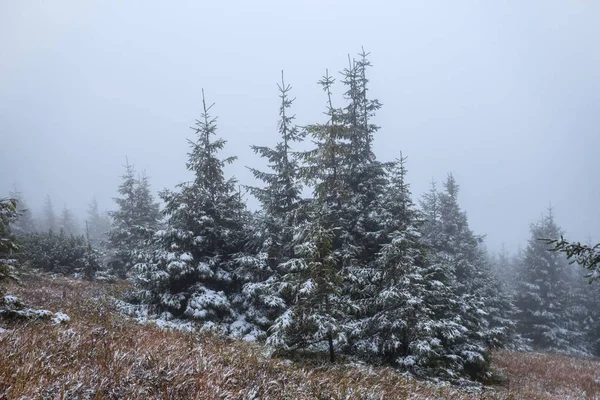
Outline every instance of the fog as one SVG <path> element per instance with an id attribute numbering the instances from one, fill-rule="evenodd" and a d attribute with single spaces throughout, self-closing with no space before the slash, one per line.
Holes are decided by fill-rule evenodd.
<path id="1" fill-rule="evenodd" d="M 600 178 L 600 111 L 600 53 L 597 42 L 600 32 L 600 3 L 590 1 L 478 2 L 456 1 L 263 1 L 215 2 L 91 1 L 5 2 L 0 3 L 0 195 L 5 196 L 16 182 L 35 215 L 39 215 L 45 195 L 50 195 L 58 212 L 65 204 L 82 218 L 93 195 L 103 209 L 111 209 L 126 158 L 149 175 L 154 189 L 170 188 L 190 177 L 185 165 L 193 121 L 200 116 L 202 87 L 219 118 L 218 134 L 229 141 L 223 153 L 240 157 L 228 171 L 245 184 L 255 183 L 246 166 L 260 167 L 264 162 L 248 148 L 251 144 L 272 145 L 277 141 L 278 100 L 277 85 L 282 69 L 296 99 L 293 108 L 299 125 L 324 120 L 325 97 L 316 83 L 326 70 L 341 71 L 362 46 L 371 54 L 371 96 L 384 103 L 374 122 L 382 127 L 374 141 L 375 152 L 380 160 L 390 160 L 402 153 L 408 157 L 409 178 L 415 200 L 428 189 L 432 178 L 441 183 L 452 172 L 461 186 L 460 201 L 476 234 L 486 234 L 489 249 L 499 249 L 502 242 L 513 251 L 529 237 L 528 227 L 552 204 L 557 221 L 572 240 L 600 239 Z M 257 203 L 248 197 L 250 207 Z"/>

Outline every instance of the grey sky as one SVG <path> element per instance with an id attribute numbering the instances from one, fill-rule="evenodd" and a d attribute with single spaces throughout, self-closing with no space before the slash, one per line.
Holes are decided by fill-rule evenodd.
<path id="1" fill-rule="evenodd" d="M 65 203 L 81 216 L 94 194 L 103 209 L 111 208 L 126 154 L 139 170 L 146 169 L 154 189 L 170 188 L 189 177 L 184 168 L 193 119 L 200 117 L 202 87 L 219 118 L 219 134 L 229 141 L 224 154 L 240 156 L 230 171 L 246 184 L 253 181 L 245 166 L 260 166 L 262 161 L 249 150 L 249 144 L 273 144 L 277 139 L 277 82 L 283 69 L 297 99 L 293 107 L 299 124 L 320 121 L 326 100 L 316 82 L 327 68 L 335 72 L 347 66 L 347 53 L 356 54 L 363 45 L 372 55 L 371 94 L 385 105 L 375 121 L 383 127 L 374 140 L 377 157 L 388 161 L 403 152 L 408 158 L 409 178 L 415 198 L 428 189 L 432 177 L 440 182 L 452 171 L 461 186 L 460 204 L 467 210 L 474 231 L 487 234 L 489 247 L 496 250 L 503 241 L 513 250 L 528 238 L 528 227 L 552 202 L 558 221 L 573 240 L 600 239 L 600 159 L 597 155 L 600 148 L 600 2 L 590 1 L 371 1 L 327 0 L 281 1 L 1 1 L 0 9 L 0 193 L 7 193 L 15 180 L 36 212 L 49 193 L 58 209 Z"/>

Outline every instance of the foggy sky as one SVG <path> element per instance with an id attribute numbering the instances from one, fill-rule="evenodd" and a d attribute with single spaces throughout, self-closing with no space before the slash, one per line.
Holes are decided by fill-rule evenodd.
<path id="1" fill-rule="evenodd" d="M 296 0 L 250 1 L 0 1 L 0 195 L 6 195 L 15 181 L 38 216 L 46 193 L 51 196 L 58 213 L 65 203 L 82 218 L 93 195 L 103 209 L 111 209 L 126 155 L 139 171 L 146 170 L 155 192 L 189 179 L 185 166 L 192 123 L 201 113 L 201 87 L 205 90 L 218 121 L 218 134 L 229 141 L 222 155 L 239 155 L 238 161 L 226 171 L 248 185 L 254 182 L 246 166 L 259 167 L 264 163 L 250 149 L 249 144 L 272 145 L 278 140 L 278 82 L 281 69 L 292 86 L 298 125 L 324 121 L 325 98 L 317 82 L 328 67 L 333 73 L 347 67 L 347 54 L 356 54 L 363 45 L 371 54 L 371 96 L 384 103 L 374 122 L 382 126 L 373 145 L 380 160 L 390 160 L 402 153 L 408 157 L 409 179 L 415 201 L 427 189 L 432 178 L 441 183 L 450 171 L 461 185 L 460 201 L 476 234 L 486 234 L 489 249 L 498 249 L 503 242 L 513 251 L 529 237 L 528 227 L 552 204 L 558 222 L 572 240 L 600 239 L 600 159 L 597 154 L 600 147 L 600 3 L 591 0 L 529 1 L 402 1 Z M 336 85 L 339 100 L 344 87 Z"/>

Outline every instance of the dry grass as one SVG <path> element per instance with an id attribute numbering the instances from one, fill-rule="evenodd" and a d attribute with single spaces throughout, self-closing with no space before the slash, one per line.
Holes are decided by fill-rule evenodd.
<path id="1" fill-rule="evenodd" d="M 600 387 L 593 381 L 595 362 L 550 356 L 518 354 L 506 352 L 498 353 L 496 363 L 511 380 L 509 386 L 472 392 L 454 387 L 412 380 L 389 368 L 343 365 L 316 367 L 267 357 L 260 346 L 204 334 L 162 330 L 152 325 L 139 325 L 118 315 L 108 298 L 124 289 L 123 285 L 98 284 L 64 279 L 35 278 L 25 282 L 25 287 L 11 286 L 8 291 L 19 296 L 29 305 L 64 312 L 72 318 L 68 324 L 57 325 L 47 322 L 3 325 L 11 331 L 0 333 L 0 399 L 304 399 L 507 399 L 512 398 L 535 399 L 547 398 L 565 399 L 564 393 L 580 394 L 577 399 L 600 397 Z M 545 360 L 554 362 L 552 372 L 543 372 Z M 534 396 L 537 389 L 555 396 Z M 583 372 L 586 376 L 577 378 L 573 371 Z"/>
<path id="2" fill-rule="evenodd" d="M 493 365 L 497 370 L 508 378 L 508 390 L 510 395 L 517 399 L 539 400 L 546 399 L 600 399 L 600 360 L 596 359 L 577 358 L 558 355 L 533 353 L 517 353 L 505 351 L 495 353 Z"/>

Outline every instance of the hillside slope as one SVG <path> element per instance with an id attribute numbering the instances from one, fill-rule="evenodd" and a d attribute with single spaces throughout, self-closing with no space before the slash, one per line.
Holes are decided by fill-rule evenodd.
<path id="1" fill-rule="evenodd" d="M 573 399 L 596 398 L 600 395 L 600 362 L 547 355 L 500 352 L 495 354 L 494 367 L 509 379 L 505 385 L 480 388 L 459 388 L 445 384 L 418 381 L 390 368 L 371 367 L 350 363 L 334 365 L 292 362 L 288 360 L 269 357 L 261 346 L 211 335 L 162 329 L 152 324 L 142 325 L 119 315 L 110 299 L 124 289 L 124 285 L 92 283 L 64 278 L 28 277 L 23 286 L 9 285 L 8 293 L 19 296 L 27 305 L 66 313 L 71 318 L 69 322 L 55 323 L 51 321 L 23 322 L 0 321 L 0 394 L 0 399 L 119 399 L 123 398 L 172 399 L 472 399 Z"/>

